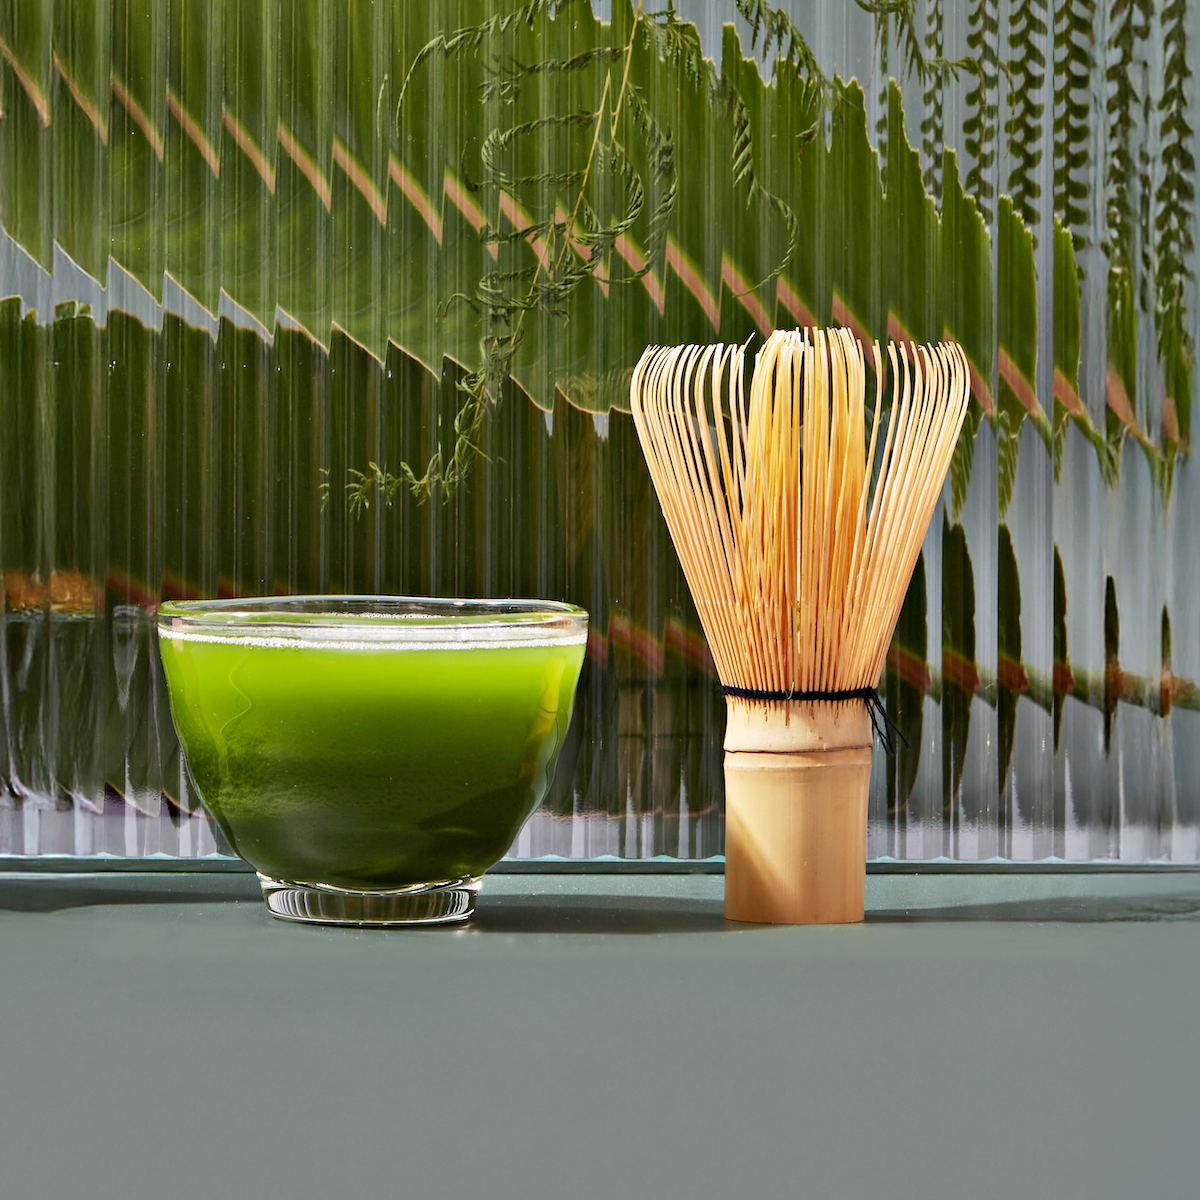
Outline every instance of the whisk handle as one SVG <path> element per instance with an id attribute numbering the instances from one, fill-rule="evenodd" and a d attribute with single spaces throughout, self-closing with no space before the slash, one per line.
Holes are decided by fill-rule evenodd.
<path id="1" fill-rule="evenodd" d="M 867 805 L 871 767 L 871 746 L 798 753 L 727 752 L 725 756 L 726 814 L 725 916 L 733 920 L 770 923 L 844 923 L 862 921 L 864 912 Z"/>

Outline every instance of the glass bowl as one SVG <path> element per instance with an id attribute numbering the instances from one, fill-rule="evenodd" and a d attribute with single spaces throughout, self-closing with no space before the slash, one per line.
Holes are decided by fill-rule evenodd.
<path id="1" fill-rule="evenodd" d="M 502 857 L 547 790 L 570 719 L 586 641 L 587 613 L 577 607 L 553 602 L 321 596 L 163 603 L 157 625 L 174 721 L 195 790 L 238 854 L 258 871 L 269 910 L 278 917 L 305 922 L 385 926 L 462 921 L 471 915 L 483 872 Z"/>

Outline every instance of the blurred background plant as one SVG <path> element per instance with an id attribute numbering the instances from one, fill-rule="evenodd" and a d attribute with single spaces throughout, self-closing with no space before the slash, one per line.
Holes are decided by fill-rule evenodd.
<path id="1" fill-rule="evenodd" d="M 1200 505 L 1189 446 L 1196 327 L 1192 45 L 1199 7 L 1184 0 L 870 0 L 773 6 L 754 0 L 648 8 L 630 0 L 337 4 L 331 0 L 7 1 L 0 3 L 0 500 L 0 854 L 208 855 L 221 849 L 189 790 L 166 710 L 151 616 L 161 598 L 317 592 L 546 596 L 584 604 L 593 622 L 576 723 L 549 799 L 513 849 L 519 855 L 705 858 L 719 853 L 724 703 L 626 413 L 629 371 L 647 343 L 754 340 L 777 326 L 843 324 L 863 340 L 957 338 L 969 354 L 975 400 L 889 656 L 884 692 L 909 746 L 875 768 L 869 851 L 874 858 L 1200 859 L 1200 754 L 1193 680 L 1200 677 L 1200 571 L 1192 532 Z"/>

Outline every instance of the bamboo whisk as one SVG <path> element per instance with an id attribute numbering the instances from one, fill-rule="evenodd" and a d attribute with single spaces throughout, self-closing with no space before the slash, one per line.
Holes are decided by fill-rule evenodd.
<path id="1" fill-rule="evenodd" d="M 953 343 L 917 348 L 888 344 L 893 396 L 880 450 L 884 371 L 878 343 L 873 348 L 876 395 L 869 439 L 866 431 L 864 354 L 858 342 L 846 329 L 774 332 L 757 354 L 747 395 L 744 346 L 651 348 L 640 358 L 631 381 L 631 407 L 647 464 L 729 702 L 726 748 L 726 914 L 741 920 L 838 921 L 862 919 L 867 791 L 878 681 L 895 624 L 966 413 L 970 392 L 966 355 Z"/>

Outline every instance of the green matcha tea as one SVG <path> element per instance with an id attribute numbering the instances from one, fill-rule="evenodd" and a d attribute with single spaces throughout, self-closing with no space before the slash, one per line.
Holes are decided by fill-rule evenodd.
<path id="1" fill-rule="evenodd" d="M 584 648 L 583 632 L 527 637 L 520 630 L 490 630 L 486 641 L 389 640 L 387 627 L 366 623 L 365 640 L 277 637 L 264 628 L 231 637 L 229 625 L 209 631 L 169 617 L 180 605 L 163 607 L 160 640 L 175 723 L 196 790 L 238 854 L 268 877 L 353 889 L 384 889 L 478 875 L 503 855 L 545 792 L 570 719 Z M 453 633 L 453 622 L 441 621 L 435 633 Z"/>

